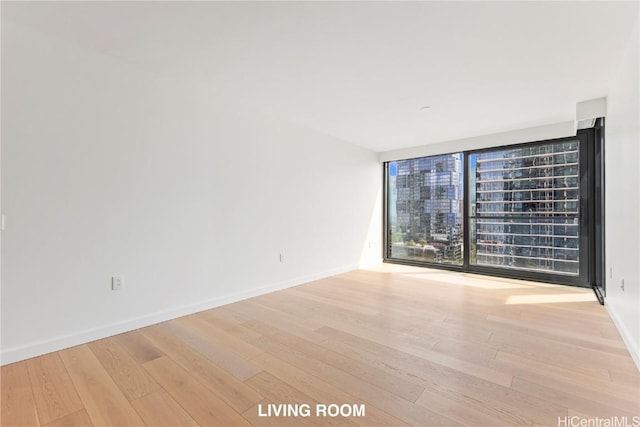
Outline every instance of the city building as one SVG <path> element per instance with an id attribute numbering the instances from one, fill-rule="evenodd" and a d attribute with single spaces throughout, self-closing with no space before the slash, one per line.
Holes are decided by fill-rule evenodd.
<path id="1" fill-rule="evenodd" d="M 480 153 L 476 156 L 474 221 L 476 247 L 472 255 L 477 265 L 494 265 L 522 269 L 578 274 L 579 228 L 579 202 L 578 143 L 574 142 L 541 145 Z"/>
<path id="2" fill-rule="evenodd" d="M 390 183 L 390 212 L 392 236 L 392 256 L 427 259 L 435 262 L 458 263 L 462 260 L 462 245 L 461 236 L 462 218 L 461 201 L 463 197 L 460 178 L 461 168 L 461 158 L 457 153 L 439 156 L 399 161 L 394 166 L 397 170 L 397 174 Z"/>

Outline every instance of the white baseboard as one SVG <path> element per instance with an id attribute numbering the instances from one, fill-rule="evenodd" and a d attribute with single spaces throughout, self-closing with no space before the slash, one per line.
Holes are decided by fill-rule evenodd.
<path id="1" fill-rule="evenodd" d="M 31 343 L 26 345 L 5 349 L 0 352 L 0 366 L 16 362 L 115 335 L 198 312 L 276 291 L 288 288 L 350 271 L 357 269 L 359 265 L 349 265 L 276 283 L 248 289 L 244 291 L 215 298 L 209 300 L 151 313 L 126 320 L 49 339 Z"/>
<path id="2" fill-rule="evenodd" d="M 607 303 L 605 298 L 605 307 L 610 316 L 614 323 L 623 340 L 639 371 L 640 371 L 640 343 L 635 340 L 629 332 L 628 330 L 613 307 Z"/>

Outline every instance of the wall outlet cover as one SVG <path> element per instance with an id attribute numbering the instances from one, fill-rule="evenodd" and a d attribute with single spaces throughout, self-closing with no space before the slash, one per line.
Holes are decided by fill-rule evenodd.
<path id="1" fill-rule="evenodd" d="M 113 276 L 112 279 L 112 290 L 122 290 L 124 287 L 124 278 L 121 276 Z"/>

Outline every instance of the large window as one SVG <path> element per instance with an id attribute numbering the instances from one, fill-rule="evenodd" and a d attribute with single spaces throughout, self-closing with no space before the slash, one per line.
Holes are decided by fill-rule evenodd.
<path id="1" fill-rule="evenodd" d="M 602 202 L 595 197 L 595 175 L 592 170 L 595 157 L 593 129 L 578 132 L 576 137 L 389 162 L 385 164 L 385 261 L 444 267 L 468 271 L 586 286 L 598 280 L 590 263 L 596 263 L 595 226 L 595 210 Z"/>
<path id="2" fill-rule="evenodd" d="M 470 234 L 471 238 L 470 259 L 471 264 L 495 266 L 525 270 L 544 271 L 574 275 L 579 275 L 579 227 L 580 209 L 579 145 L 577 141 L 531 145 L 524 147 L 483 152 L 470 155 Z"/>
<path id="3" fill-rule="evenodd" d="M 388 164 L 388 182 L 389 258 L 402 260 L 457 265 L 463 264 L 462 245 L 463 192 L 462 187 L 462 154 L 449 154 L 394 162 Z"/>

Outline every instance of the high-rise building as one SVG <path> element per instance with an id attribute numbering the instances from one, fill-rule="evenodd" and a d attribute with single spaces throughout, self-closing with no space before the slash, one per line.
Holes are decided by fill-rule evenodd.
<path id="1" fill-rule="evenodd" d="M 475 250 L 471 255 L 477 265 L 496 265 L 521 269 L 554 271 L 559 273 L 578 274 L 579 208 L 578 142 L 574 141 L 524 147 L 476 154 L 475 163 L 475 204 L 474 208 Z"/>
<path id="2" fill-rule="evenodd" d="M 390 189 L 395 206 L 395 210 L 391 207 L 391 215 L 395 217 L 392 233 L 399 237 L 396 248 L 405 251 L 410 256 L 427 258 L 437 262 L 459 263 L 462 257 L 461 224 L 462 220 L 461 161 L 459 154 L 450 154 L 400 161 L 396 162 L 397 172 L 394 185 L 390 182 Z"/>

